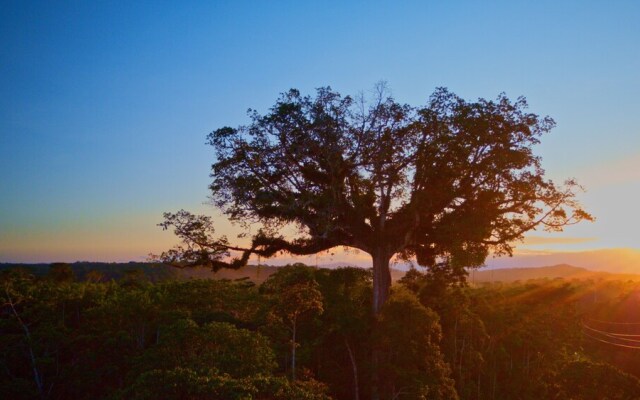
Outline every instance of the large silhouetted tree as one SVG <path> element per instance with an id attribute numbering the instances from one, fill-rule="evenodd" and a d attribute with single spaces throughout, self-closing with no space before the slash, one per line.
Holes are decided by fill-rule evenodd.
<path id="1" fill-rule="evenodd" d="M 372 256 L 374 276 L 373 312 L 378 313 L 388 296 L 391 283 L 389 264 L 394 255 L 407 259 L 415 258 L 419 264 L 427 267 L 444 260 L 454 268 L 481 266 L 491 250 L 497 254 L 511 254 L 513 242 L 522 239 L 524 233 L 537 228 L 556 230 L 591 217 L 574 199 L 579 186 L 571 179 L 561 186 L 545 178 L 540 159 L 531 149 L 555 124 L 551 118 L 528 113 L 525 99 L 510 100 L 503 94 L 494 101 L 482 99 L 470 103 L 442 88 L 436 90 L 425 106 L 417 107 L 400 104 L 387 95 L 383 85 L 377 85 L 373 102 L 343 96 L 329 88 L 318 88 L 315 97 L 302 95 L 295 89 L 283 94 L 265 115 L 250 110 L 250 124 L 236 128 L 225 127 L 212 132 L 207 138 L 216 155 L 212 169 L 211 198 L 214 204 L 234 221 L 263 224 L 264 228 L 254 236 L 249 250 L 230 246 L 226 240 L 202 240 L 187 255 L 221 254 L 222 249 L 245 250 L 243 257 L 230 262 L 233 267 L 245 262 L 250 253 L 268 257 L 282 251 L 297 255 L 309 255 L 340 246 L 356 248 Z M 296 225 L 300 234 L 295 237 L 285 237 L 279 233 L 285 225 Z M 197 230 L 183 231 L 181 237 L 187 241 L 208 237 Z M 179 226 L 178 214 L 168 214 L 169 225 Z M 180 261 L 175 252 L 171 261 Z M 212 265 L 220 266 L 219 256 Z"/>

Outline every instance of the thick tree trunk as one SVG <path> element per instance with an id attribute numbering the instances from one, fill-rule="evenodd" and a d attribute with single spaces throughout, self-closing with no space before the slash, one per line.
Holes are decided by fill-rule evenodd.
<path id="1" fill-rule="evenodd" d="M 376 251 L 372 254 L 373 264 L 373 300 L 372 309 L 374 317 L 378 315 L 389 296 L 391 284 L 391 276 L 389 266 L 390 257 L 381 249 Z M 378 350 L 374 348 L 372 354 L 372 373 L 371 396 L 373 400 L 380 399 L 379 387 L 380 383 L 379 372 L 380 354 Z"/>
<path id="2" fill-rule="evenodd" d="M 376 250 L 372 256 L 373 262 L 373 315 L 378 315 L 387 299 L 389 295 L 391 284 L 391 276 L 389 266 L 390 257 L 382 250 Z"/>

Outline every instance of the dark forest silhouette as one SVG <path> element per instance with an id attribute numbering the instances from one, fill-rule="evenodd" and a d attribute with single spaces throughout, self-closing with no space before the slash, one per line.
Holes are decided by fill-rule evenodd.
<path id="1" fill-rule="evenodd" d="M 247 280 L 165 280 L 152 283 L 156 276 L 130 272 L 115 280 L 88 273 L 79 281 L 71 265 L 57 264 L 39 277 L 23 269 L 3 270 L 0 274 L 2 304 L 0 318 L 2 366 L 0 388 L 3 398 L 20 399 L 153 399 L 248 399 L 370 399 L 371 353 L 375 347 L 381 360 L 378 389 L 381 398 L 562 399 L 635 399 L 640 390 L 640 366 L 636 344 L 640 329 L 636 314 L 640 285 L 638 281 L 541 279 L 508 284 L 498 283 L 472 286 L 449 279 L 446 269 L 408 273 L 395 286 L 377 321 L 371 319 L 372 272 L 358 268 L 321 269 L 299 265 L 281 267 L 259 286 Z M 292 340 L 292 317 L 296 318 L 296 338 Z"/>

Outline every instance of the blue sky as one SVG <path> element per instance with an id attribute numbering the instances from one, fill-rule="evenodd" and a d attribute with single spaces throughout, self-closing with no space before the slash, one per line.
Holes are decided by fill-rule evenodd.
<path id="1" fill-rule="evenodd" d="M 636 209 L 640 195 L 640 3 L 633 1 L 516 2 L 289 2 L 47 2 L 5 1 L 0 7 L 0 261 L 139 260 L 172 244 L 173 238 L 155 226 L 163 212 L 182 208 L 216 214 L 205 204 L 213 151 L 203 144 L 207 133 L 221 126 L 244 124 L 248 107 L 264 112 L 282 91 L 295 87 L 306 93 L 326 84 L 347 95 L 369 90 L 377 80 L 387 80 L 397 100 L 414 105 L 423 104 L 436 86 L 445 86 L 465 98 L 494 97 L 505 91 L 510 97 L 527 96 L 532 112 L 551 115 L 559 124 L 537 149 L 552 178 L 575 177 L 590 189 L 581 199 L 599 221 L 570 229 L 554 243 L 530 244 L 531 249 L 577 250 L 614 247 L 640 248 L 636 228 L 640 223 Z M 222 232 L 231 229 L 219 218 Z"/>

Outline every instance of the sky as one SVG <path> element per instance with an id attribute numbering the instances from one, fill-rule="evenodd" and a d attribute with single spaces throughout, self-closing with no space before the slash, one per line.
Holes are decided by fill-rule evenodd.
<path id="1" fill-rule="evenodd" d="M 379 80 L 387 81 L 396 100 L 413 105 L 423 105 L 435 88 L 444 86 L 465 99 L 526 96 L 532 112 L 553 117 L 558 125 L 534 151 L 542 157 L 547 176 L 559 182 L 572 176 L 588 190 L 578 198 L 597 219 L 549 236 L 535 231 L 518 249 L 519 253 L 579 252 L 622 248 L 640 251 L 640 212 L 640 45 L 640 1 L 515 1 L 493 2 L 463 1 L 431 2 L 324 1 L 92 2 L 8 1 L 0 5 L 0 262 L 105 261 L 140 261 L 175 244 L 175 237 L 157 227 L 163 212 L 185 209 L 214 216 L 219 233 L 240 233 L 206 201 L 213 150 L 204 144 L 207 133 L 220 127 L 247 124 L 247 108 L 265 112 L 282 92 L 295 87 L 306 93 L 328 85 L 344 94 L 366 93 Z"/>

